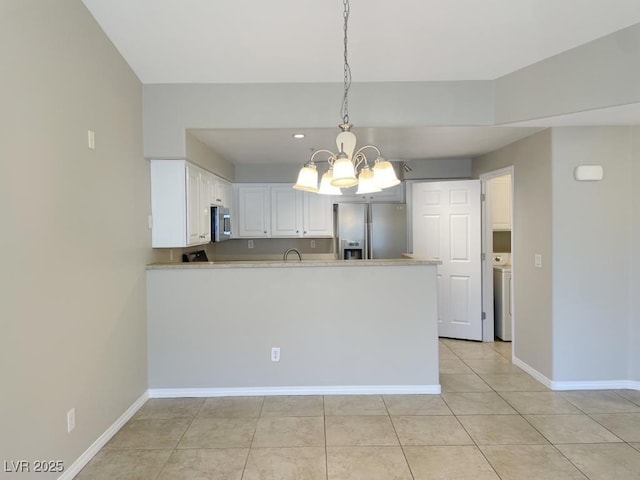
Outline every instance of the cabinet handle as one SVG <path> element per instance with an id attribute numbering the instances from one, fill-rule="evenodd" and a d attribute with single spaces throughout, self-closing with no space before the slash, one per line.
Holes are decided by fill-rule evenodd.
<path id="1" fill-rule="evenodd" d="M 306 235 L 307 233 L 307 231 L 304 231 L 303 234 Z"/>
<path id="2" fill-rule="evenodd" d="M 267 234 L 267 231 L 262 232 L 265 234 Z"/>
<path id="3" fill-rule="evenodd" d="M 215 200 L 218 202 L 222 202 L 222 200 L 218 198 Z"/>

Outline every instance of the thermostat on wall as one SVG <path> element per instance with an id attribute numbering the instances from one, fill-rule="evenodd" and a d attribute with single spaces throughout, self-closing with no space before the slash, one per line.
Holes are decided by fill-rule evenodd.
<path id="1" fill-rule="evenodd" d="M 581 165 L 576 168 L 574 174 L 576 180 L 581 181 L 599 181 L 603 179 L 603 167 L 600 165 Z"/>

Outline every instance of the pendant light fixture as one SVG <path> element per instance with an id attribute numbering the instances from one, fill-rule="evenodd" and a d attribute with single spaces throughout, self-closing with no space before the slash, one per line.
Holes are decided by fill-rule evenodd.
<path id="1" fill-rule="evenodd" d="M 377 192 L 382 189 L 394 186 L 400 183 L 390 162 L 383 158 L 379 149 L 373 145 L 366 145 L 356 150 L 357 138 L 351 131 L 353 125 L 349 123 L 348 100 L 348 95 L 351 84 L 351 70 L 348 61 L 348 20 L 350 12 L 349 0 L 343 0 L 344 38 L 344 91 L 341 110 L 342 123 L 338 126 L 341 130 L 336 139 L 337 153 L 326 150 L 317 150 L 313 152 L 310 159 L 300 170 L 294 189 L 333 195 L 342 188 L 347 188 L 358 185 L 357 194 Z M 328 154 L 329 169 L 322 177 L 320 189 L 318 189 L 318 174 L 314 158 L 319 153 Z M 371 168 L 365 151 L 374 150 L 376 157 L 375 162 Z"/>

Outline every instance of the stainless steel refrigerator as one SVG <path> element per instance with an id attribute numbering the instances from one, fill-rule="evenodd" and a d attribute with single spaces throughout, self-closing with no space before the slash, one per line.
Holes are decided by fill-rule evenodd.
<path id="1" fill-rule="evenodd" d="M 345 203 L 334 205 L 336 236 L 336 251 L 339 259 L 388 259 L 401 258 L 402 253 L 407 252 L 407 213 L 405 204 L 391 203 Z"/>

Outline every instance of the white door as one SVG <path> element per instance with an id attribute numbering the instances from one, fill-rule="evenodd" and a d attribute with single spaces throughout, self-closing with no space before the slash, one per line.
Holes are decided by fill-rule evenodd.
<path id="1" fill-rule="evenodd" d="M 481 184 L 479 180 L 418 183 L 413 185 L 413 254 L 438 258 L 443 262 L 438 267 L 438 288 L 439 336 L 459 339 L 482 340 L 482 304 L 481 219 Z"/>

